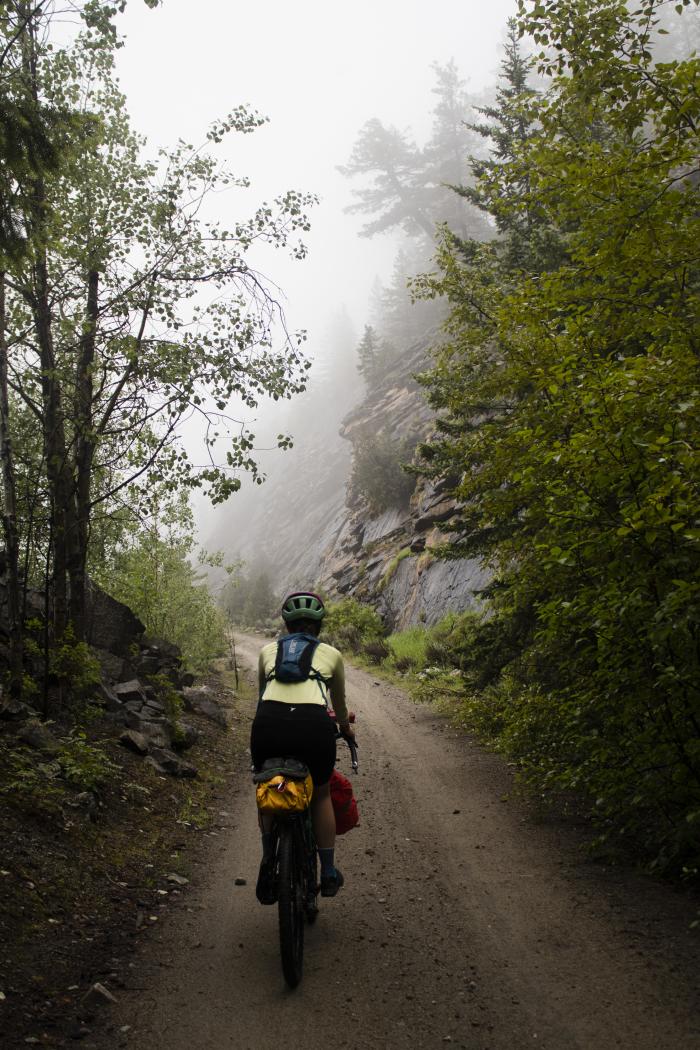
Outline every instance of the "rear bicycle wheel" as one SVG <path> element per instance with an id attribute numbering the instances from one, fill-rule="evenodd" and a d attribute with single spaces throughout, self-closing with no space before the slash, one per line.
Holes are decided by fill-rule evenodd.
<path id="1" fill-rule="evenodd" d="M 279 897 L 278 904 L 280 949 L 283 974 L 286 982 L 291 988 L 295 988 L 301 979 L 303 970 L 304 926 L 304 896 L 303 859 L 294 821 L 290 820 L 280 826 L 278 854 L 279 874 Z"/>
<path id="2" fill-rule="evenodd" d="M 306 861 L 305 900 L 304 911 L 307 923 L 312 926 L 318 915 L 318 903 L 317 899 L 318 885 L 318 875 L 317 856 L 315 846 L 312 841 L 305 843 Z"/>

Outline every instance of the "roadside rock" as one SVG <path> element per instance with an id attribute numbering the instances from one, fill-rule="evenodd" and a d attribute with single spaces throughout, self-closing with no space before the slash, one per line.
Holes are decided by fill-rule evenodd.
<path id="1" fill-rule="evenodd" d="M 159 721 L 142 721 L 139 732 L 146 738 L 149 747 L 163 748 L 168 749 L 172 747 L 172 730 L 170 724 L 164 720 Z"/>
<path id="2" fill-rule="evenodd" d="M 195 711 L 224 728 L 227 724 L 225 713 L 208 688 L 204 686 L 197 687 L 185 687 L 182 691 L 186 710 Z"/>
<path id="3" fill-rule="evenodd" d="M 82 1006 L 91 1009 L 115 1003 L 119 1000 L 102 984 L 96 981 L 82 999 Z"/>
<path id="4" fill-rule="evenodd" d="M 113 682 L 119 682 L 134 676 L 134 669 L 130 661 L 119 655 L 110 652 L 104 649 L 92 646 L 92 650 L 100 665 L 103 676 Z"/>
<path id="5" fill-rule="evenodd" d="M 182 760 L 173 752 L 166 749 L 154 748 L 145 761 L 156 769 L 157 772 L 180 778 L 195 778 L 198 774 L 198 770 L 192 765 Z"/>
<path id="6" fill-rule="evenodd" d="M 199 738 L 199 733 L 197 729 L 188 723 L 182 722 L 178 722 L 172 745 L 175 750 L 180 751 L 186 750 L 193 746 Z"/>
<path id="7" fill-rule="evenodd" d="M 141 755 L 148 754 L 149 742 L 145 735 L 135 730 L 126 730 L 120 737 L 120 743 L 129 750 Z"/>
<path id="8" fill-rule="evenodd" d="M 102 681 L 96 688 L 92 698 L 93 702 L 99 706 L 104 708 L 109 712 L 114 712 L 121 711 L 122 705 L 118 695 L 110 685 Z"/>
<path id="9" fill-rule="evenodd" d="M 120 703 L 127 705 L 131 704 L 140 707 L 148 701 L 142 685 L 138 679 L 132 679 L 128 681 L 120 683 L 114 686 L 114 691 Z"/>
<path id="10" fill-rule="evenodd" d="M 87 591 L 87 634 L 86 641 L 92 646 L 129 660 L 135 645 L 137 646 L 145 631 L 144 625 L 127 606 L 108 595 L 93 582 L 89 580 Z"/>
<path id="11" fill-rule="evenodd" d="M 169 722 L 164 718 L 144 718 L 141 712 L 126 708 L 125 713 L 125 723 L 129 729 L 137 732 L 145 737 L 150 745 L 169 748 L 171 746 L 172 728 Z"/>
<path id="12" fill-rule="evenodd" d="M 47 755 L 56 755 L 60 750 L 60 743 L 47 727 L 37 719 L 33 719 L 28 722 L 19 730 L 18 735 L 19 740 L 31 747 Z"/>
<path id="13" fill-rule="evenodd" d="M 185 675 L 182 669 L 182 653 L 178 646 L 160 638 L 146 636 L 141 639 L 140 653 L 136 661 L 137 673 L 146 677 L 165 676 L 177 689 L 185 684 Z"/>
<path id="14" fill-rule="evenodd" d="M 176 873 L 170 873 L 165 876 L 167 881 L 172 884 L 181 887 L 183 887 L 189 884 L 189 880 L 187 878 Z"/>

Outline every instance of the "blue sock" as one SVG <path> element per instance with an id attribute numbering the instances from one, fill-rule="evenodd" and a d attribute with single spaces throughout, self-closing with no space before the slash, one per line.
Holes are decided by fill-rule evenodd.
<path id="1" fill-rule="evenodd" d="M 317 848 L 321 866 L 321 877 L 335 876 L 336 871 L 334 864 L 334 848 Z"/>

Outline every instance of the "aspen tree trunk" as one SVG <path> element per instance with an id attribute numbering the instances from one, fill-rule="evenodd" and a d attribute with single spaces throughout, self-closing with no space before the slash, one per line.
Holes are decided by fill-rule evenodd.
<path id="1" fill-rule="evenodd" d="M 54 350 L 47 246 L 47 198 L 44 179 L 40 176 L 32 180 L 29 196 L 28 225 L 30 238 L 33 243 L 33 288 L 27 298 L 31 306 L 38 345 L 41 373 L 44 449 L 51 509 L 51 618 L 54 637 L 61 638 L 68 624 L 68 548 L 75 518 L 73 484 L 66 443 L 61 381 Z M 24 70 L 28 91 L 35 105 L 39 106 L 35 17 L 25 4 L 27 23 L 22 45 Z"/>
<path id="2" fill-rule="evenodd" d="M 3 499 L 2 522 L 6 553 L 6 576 L 7 602 L 10 642 L 10 667 L 9 690 L 12 696 L 21 696 L 23 675 L 23 647 L 19 571 L 19 541 L 16 511 L 16 484 L 10 430 L 10 413 L 8 391 L 8 366 L 6 330 L 5 275 L 0 271 L 0 458 L 2 466 Z"/>
<path id="3" fill-rule="evenodd" d="M 43 419 L 43 434 L 48 484 L 51 502 L 52 567 L 51 571 L 52 593 L 52 621 L 55 637 L 62 637 L 68 624 L 68 592 L 67 585 L 69 532 L 75 516 L 72 512 L 73 495 L 65 436 L 65 428 L 62 407 L 62 391 L 54 354 L 47 267 L 45 256 L 38 258 L 35 269 L 36 279 L 34 312 L 35 326 L 40 355 Z"/>
<path id="4" fill-rule="evenodd" d="M 70 591 L 70 614 L 77 638 L 85 638 L 86 569 L 91 503 L 91 480 L 96 441 L 93 417 L 93 380 L 92 376 L 97 328 L 99 275 L 96 269 L 91 269 L 88 274 L 86 319 L 77 368 L 74 406 L 75 438 L 75 525 L 70 537 L 70 556 L 69 569 Z"/>

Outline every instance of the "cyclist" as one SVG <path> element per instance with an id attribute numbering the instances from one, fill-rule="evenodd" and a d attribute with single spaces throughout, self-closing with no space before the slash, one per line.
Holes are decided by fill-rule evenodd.
<path id="1" fill-rule="evenodd" d="M 336 759 L 336 728 L 326 712 L 329 704 L 335 712 L 341 735 L 354 740 L 346 706 L 344 668 L 340 651 L 320 641 L 314 651 L 309 675 L 304 681 L 290 682 L 276 681 L 274 675 L 278 644 L 272 641 L 262 649 L 259 659 L 259 702 L 251 733 L 251 754 L 254 767 L 258 770 L 266 758 L 282 756 L 298 758 L 308 766 L 314 784 L 311 806 L 312 823 L 321 867 L 321 896 L 334 897 L 345 881 L 334 861 L 336 826 L 329 785 Z M 288 633 L 318 637 L 325 612 L 324 603 L 318 595 L 308 592 L 294 592 L 285 599 L 281 612 Z M 262 904 L 275 904 L 273 879 L 274 865 L 269 818 L 261 818 L 263 855 L 255 893 Z"/>

